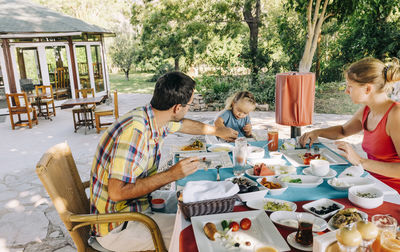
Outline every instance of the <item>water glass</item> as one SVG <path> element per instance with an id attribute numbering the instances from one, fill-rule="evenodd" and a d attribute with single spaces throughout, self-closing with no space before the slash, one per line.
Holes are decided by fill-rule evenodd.
<path id="1" fill-rule="evenodd" d="M 233 157 L 234 163 L 233 172 L 235 176 L 239 176 L 243 174 L 244 174 L 246 161 L 247 157 L 247 141 L 245 137 L 240 137 L 235 140 L 235 146 L 233 152 Z"/>

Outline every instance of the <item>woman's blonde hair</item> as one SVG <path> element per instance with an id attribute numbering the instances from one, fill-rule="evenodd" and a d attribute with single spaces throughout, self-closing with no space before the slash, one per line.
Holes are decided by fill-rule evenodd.
<path id="1" fill-rule="evenodd" d="M 253 105 L 256 106 L 256 102 L 253 94 L 247 91 L 240 91 L 242 92 L 238 92 L 231 96 L 227 98 L 225 104 L 226 104 L 225 107 L 226 110 L 231 110 L 232 108 L 232 104 L 235 103 L 236 103 L 241 100 L 244 99 L 244 101 L 248 102 Z"/>
<path id="2" fill-rule="evenodd" d="M 345 72 L 345 76 L 349 79 L 358 83 L 361 85 L 370 84 L 376 85 L 378 90 L 383 90 L 387 92 L 391 91 L 392 83 L 400 80 L 400 70 L 399 61 L 397 58 L 393 58 L 390 62 L 386 64 L 379 60 L 374 58 L 364 58 L 350 65 L 350 66 Z"/>

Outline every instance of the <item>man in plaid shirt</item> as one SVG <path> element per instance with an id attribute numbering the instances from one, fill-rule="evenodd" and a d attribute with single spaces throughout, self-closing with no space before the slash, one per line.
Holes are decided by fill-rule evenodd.
<path id="1" fill-rule="evenodd" d="M 215 135 L 221 138 L 231 141 L 237 137 L 237 132 L 229 128 L 219 128 L 184 118 L 193 100 L 195 82 L 188 76 L 179 72 L 171 72 L 160 77 L 157 81 L 152 99 L 149 105 L 132 110 L 120 118 L 110 126 L 102 136 L 94 158 L 91 173 L 90 195 L 91 213 L 96 214 L 122 212 L 140 212 L 148 214 L 159 224 L 167 248 L 172 232 L 175 215 L 161 214 L 151 214 L 148 198 L 150 193 L 165 185 L 194 173 L 198 168 L 198 157 L 184 159 L 162 172 L 157 172 L 161 154 L 160 150 L 164 139 L 167 135 L 178 131 L 184 133 L 202 135 Z M 131 221 L 127 223 L 116 223 L 92 225 L 92 235 L 96 236 L 97 240 L 104 248 L 115 251 L 137 251 L 154 249 L 151 235 L 145 226 L 141 223 Z"/>

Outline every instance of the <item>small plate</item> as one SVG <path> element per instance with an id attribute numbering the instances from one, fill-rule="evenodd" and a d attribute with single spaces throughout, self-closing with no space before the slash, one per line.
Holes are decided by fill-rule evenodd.
<path id="1" fill-rule="evenodd" d="M 255 146 L 248 146 L 247 149 L 247 159 L 258 159 L 263 158 L 265 154 L 265 150 L 263 148 Z"/>
<path id="2" fill-rule="evenodd" d="M 333 215 L 340 210 L 345 208 L 345 206 L 335 201 L 325 198 L 320 198 L 322 199 L 315 200 L 303 205 L 303 209 L 308 212 L 320 218 L 324 219 L 329 217 Z M 338 209 L 322 215 L 316 213 L 312 211 L 311 212 L 311 207 L 313 207 L 319 210 L 323 207 L 328 207 L 333 204 L 335 204 L 340 208 Z"/>
<path id="3" fill-rule="evenodd" d="M 282 151 L 284 155 L 291 164 L 297 167 L 302 166 L 308 166 L 310 165 L 305 165 L 304 162 L 302 158 L 303 155 L 308 152 L 314 154 L 314 152 L 307 149 L 296 149 L 294 150 L 286 150 Z M 321 147 L 319 153 L 323 159 L 327 160 L 330 164 L 338 165 L 343 164 L 348 164 L 348 162 L 340 156 L 332 151 L 330 149 Z"/>
<path id="4" fill-rule="evenodd" d="M 229 152 L 233 151 L 234 147 L 234 146 L 228 143 L 222 143 L 218 144 L 214 144 L 208 147 L 208 151 L 213 152 Z"/>
<path id="5" fill-rule="evenodd" d="M 247 182 L 249 186 L 257 186 L 259 189 L 259 191 L 256 191 L 244 193 L 238 193 L 237 195 L 240 199 L 242 202 L 246 202 L 257 199 L 264 198 L 267 193 L 268 193 L 269 189 L 265 187 L 261 186 L 256 182 L 252 180 L 242 176 L 238 176 L 240 177 L 233 177 L 225 179 L 227 181 L 231 181 L 235 178 L 241 178 Z"/>
<path id="6" fill-rule="evenodd" d="M 372 180 L 368 178 L 364 177 L 343 177 L 341 178 L 334 179 L 329 179 L 327 182 L 328 184 L 336 190 L 341 191 L 347 191 L 351 186 L 362 185 L 372 185 L 376 183 Z M 343 185 L 337 185 L 333 184 L 336 183 L 333 181 L 337 181 L 339 183 L 343 183 Z"/>
<path id="7" fill-rule="evenodd" d="M 297 174 L 297 171 L 295 167 L 294 166 L 286 165 L 272 165 L 274 166 L 269 166 L 269 168 L 272 168 L 276 175 L 289 174 Z M 245 172 L 248 176 L 254 179 L 262 178 L 265 177 L 269 177 L 267 176 L 258 176 L 254 175 L 254 168 L 249 168 L 251 169 L 247 169 Z"/>
<path id="8" fill-rule="evenodd" d="M 295 239 L 296 232 L 293 232 L 287 236 L 287 241 L 289 244 L 291 246 L 299 250 L 306 251 L 312 251 L 313 249 L 313 245 L 305 246 L 301 244 L 296 242 Z"/>
<path id="9" fill-rule="evenodd" d="M 259 158 L 255 159 L 248 159 L 247 163 L 252 166 L 256 166 L 254 165 L 263 163 L 267 165 L 268 166 L 281 165 L 285 165 L 286 163 L 287 162 L 283 159 L 264 158 L 263 158 Z"/>
<path id="10" fill-rule="evenodd" d="M 320 177 L 324 179 L 329 179 L 335 177 L 337 174 L 338 173 L 334 170 L 330 168 L 329 173 L 324 176 L 318 176 L 316 177 Z M 308 168 L 304 168 L 302 172 L 304 173 L 302 174 L 315 176 L 317 175 L 312 174 L 311 168 L 309 166 Z"/>
<path id="11" fill-rule="evenodd" d="M 299 212 L 281 211 L 276 211 L 272 213 L 271 212 L 270 218 L 273 222 L 284 227 L 289 228 L 297 229 L 298 227 L 297 218 L 300 213 Z M 313 232 L 321 232 L 325 230 L 326 229 L 328 225 L 326 221 L 322 219 L 311 214 L 302 212 L 301 214 L 302 216 L 301 218 L 306 220 L 313 224 Z"/>
<path id="12" fill-rule="evenodd" d="M 256 180 L 260 186 L 264 188 L 269 189 L 269 193 L 271 195 L 279 195 L 285 192 L 288 187 L 286 183 L 282 183 L 274 176 L 266 176 L 267 181 L 268 181 L 280 184 L 281 186 L 281 188 L 274 189 L 270 189 L 269 188 L 264 186 L 261 182 L 263 178 L 259 178 Z"/>
<path id="13" fill-rule="evenodd" d="M 268 202 L 282 203 L 286 203 L 289 205 L 293 212 L 296 211 L 297 207 L 297 206 L 294 202 L 283 200 L 267 198 L 258 198 L 260 199 L 256 199 L 248 201 L 247 202 L 246 204 L 249 208 L 263 210 L 267 212 L 275 212 L 273 211 L 264 209 L 264 205 Z M 281 210 L 275 210 L 278 211 L 283 211 Z"/>
<path id="14" fill-rule="evenodd" d="M 337 228 L 336 228 L 332 225 L 333 221 L 333 216 L 328 222 L 328 229 L 331 231 L 337 230 Z M 357 209 L 357 213 L 358 211 L 361 215 L 361 218 L 364 219 L 368 219 L 368 214 Z"/>
<path id="15" fill-rule="evenodd" d="M 313 176 L 307 175 L 281 175 L 277 178 L 282 182 L 286 182 L 287 184 L 290 187 L 309 188 L 313 188 L 318 186 L 323 183 L 323 179 L 320 177 Z M 301 179 L 302 182 L 300 183 L 293 183 L 287 182 L 285 180 L 286 177 L 290 177 L 290 179 Z"/>

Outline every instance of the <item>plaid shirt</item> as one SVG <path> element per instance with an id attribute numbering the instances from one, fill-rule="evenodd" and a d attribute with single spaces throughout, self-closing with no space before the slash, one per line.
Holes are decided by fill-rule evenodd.
<path id="1" fill-rule="evenodd" d="M 127 183 L 135 183 L 137 178 L 143 178 L 156 174 L 161 155 L 160 147 L 165 137 L 169 134 L 178 131 L 182 124 L 178 122 L 172 122 L 158 131 L 151 104 L 146 106 L 137 108 L 124 115 L 111 125 L 102 136 L 94 157 L 91 173 L 90 193 L 90 213 L 95 214 L 122 212 L 140 212 L 146 210 L 149 206 L 148 195 L 133 199 L 116 202 L 110 199 L 108 193 L 108 182 L 110 178 L 117 179 Z M 92 235 L 98 235 L 103 236 L 122 223 L 109 223 L 92 225 Z"/>

